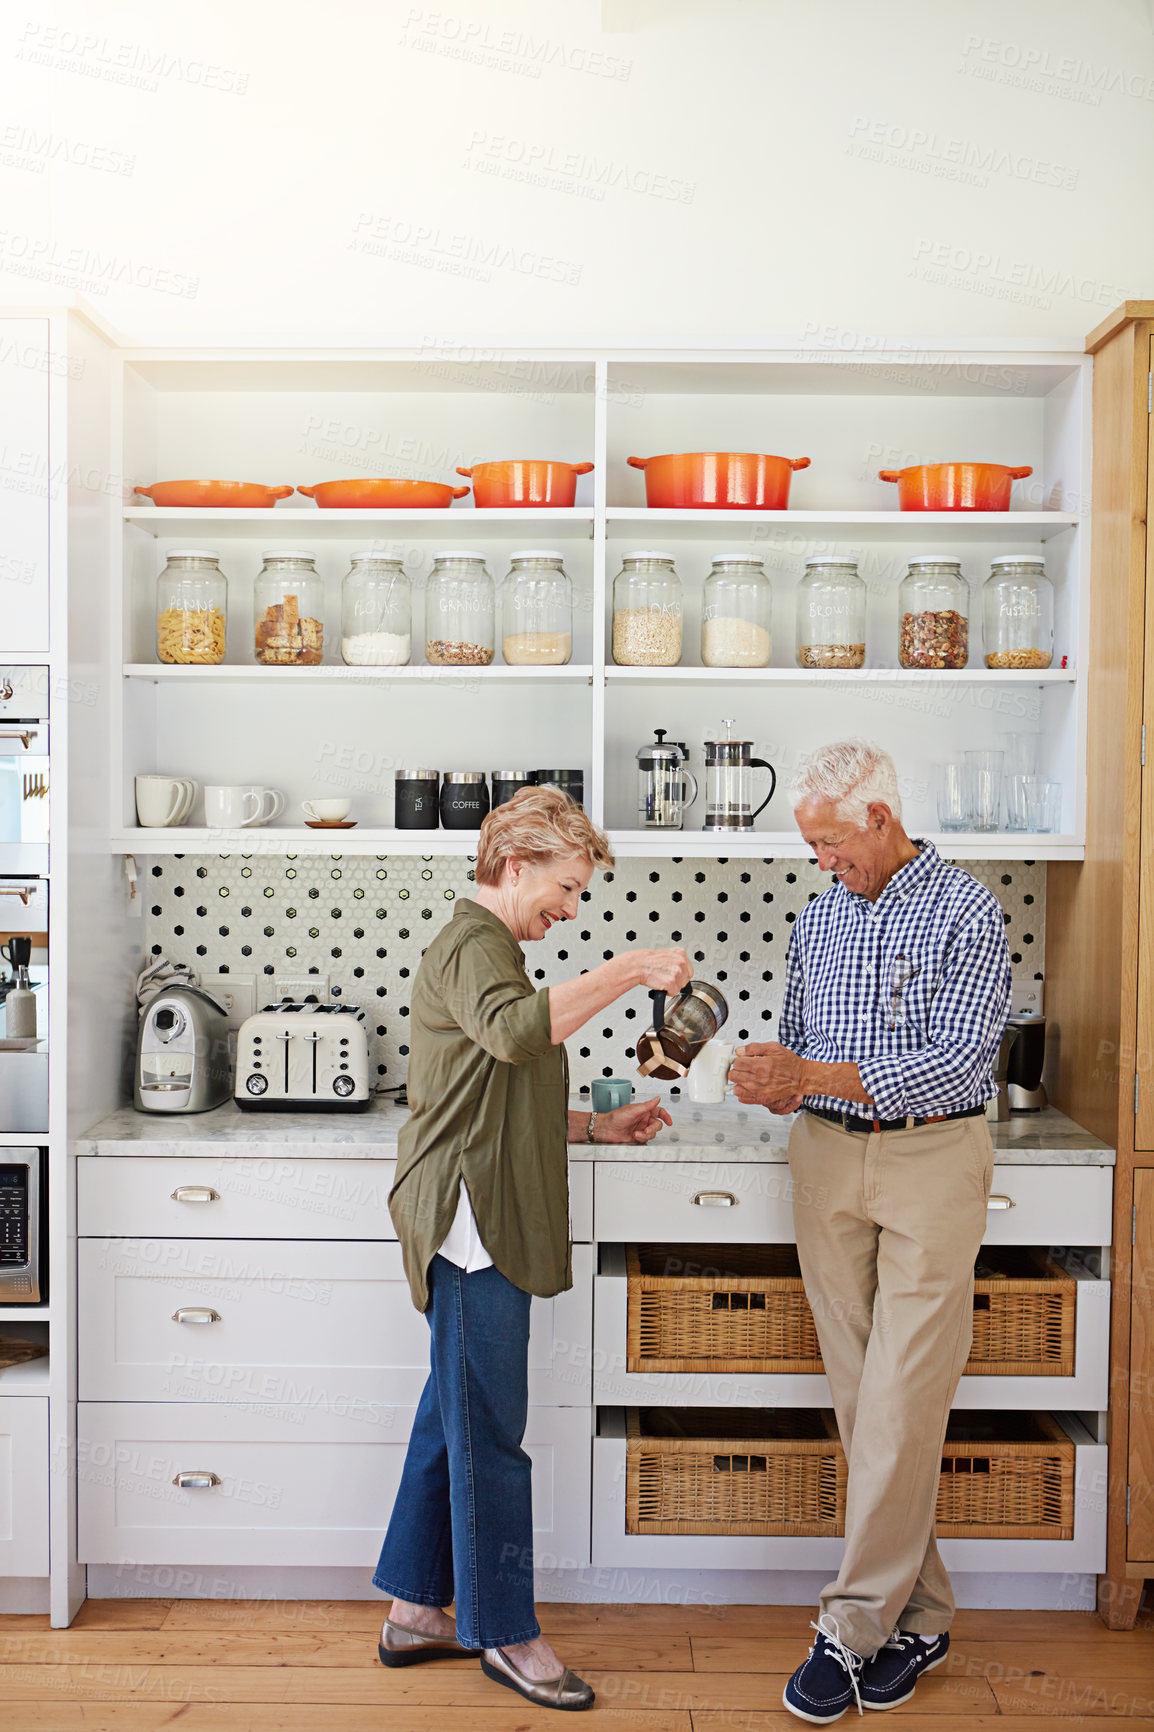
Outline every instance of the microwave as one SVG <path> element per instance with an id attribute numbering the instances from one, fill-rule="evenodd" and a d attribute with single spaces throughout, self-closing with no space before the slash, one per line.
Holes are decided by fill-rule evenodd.
<path id="1" fill-rule="evenodd" d="M 43 1302 L 47 1297 L 47 1212 L 46 1151 L 38 1148 L 0 1148 L 0 1306 Z"/>

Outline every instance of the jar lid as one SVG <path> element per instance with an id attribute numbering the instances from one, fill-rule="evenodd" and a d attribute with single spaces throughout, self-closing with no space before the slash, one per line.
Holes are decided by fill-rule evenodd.
<path id="1" fill-rule="evenodd" d="M 653 560 L 673 563 L 673 557 L 670 553 L 656 550 L 639 550 L 626 553 L 622 556 L 625 564 L 636 561 L 647 560 Z"/>
<path id="2" fill-rule="evenodd" d="M 189 548 L 171 549 L 167 555 L 168 560 L 184 558 L 206 559 L 218 562 L 220 556 L 217 551 L 212 550 Z"/>
<path id="3" fill-rule="evenodd" d="M 960 561 L 950 556 L 938 554 L 921 554 L 923 555 L 908 556 L 907 563 L 909 567 L 925 565 L 945 565 L 954 567 L 960 570 Z"/>
<path id="4" fill-rule="evenodd" d="M 565 781 L 582 782 L 584 777 L 583 769 L 538 769 L 534 774 L 539 784 L 558 783 Z"/>
<path id="5" fill-rule="evenodd" d="M 443 780 L 446 784 L 452 783 L 456 784 L 465 783 L 484 783 L 485 777 L 483 772 L 448 771 L 444 773 Z"/>
<path id="6" fill-rule="evenodd" d="M 513 564 L 523 560 L 538 559 L 563 562 L 563 554 L 557 550 L 535 549 L 513 551 L 509 557 Z"/>
<path id="7" fill-rule="evenodd" d="M 399 781 L 410 780 L 438 780 L 440 775 L 439 771 L 433 769 L 419 768 L 399 768 L 395 774 L 395 780 Z"/>
<path id="8" fill-rule="evenodd" d="M 710 556 L 713 564 L 728 563 L 737 563 L 755 565 L 764 565 L 764 557 L 755 553 L 737 552 L 725 552 L 723 553 L 715 553 Z"/>
<path id="9" fill-rule="evenodd" d="M 486 557 L 483 553 L 473 550 L 466 550 L 454 549 L 450 550 L 435 551 L 432 555 L 434 562 L 450 560 L 455 560 L 484 563 Z"/>
<path id="10" fill-rule="evenodd" d="M 353 552 L 350 557 L 351 563 L 366 562 L 376 562 L 399 566 L 402 566 L 402 559 L 398 556 L 366 550 Z"/>
<path id="11" fill-rule="evenodd" d="M 844 556 L 817 556 L 812 559 L 806 561 L 806 570 L 816 566 L 831 565 L 849 568 L 857 571 L 858 559 Z"/>
<path id="12" fill-rule="evenodd" d="M 1044 566 L 1044 559 L 1043 555 L 1023 554 L 996 556 L 990 560 L 991 568 L 1023 564 Z"/>
<path id="13" fill-rule="evenodd" d="M 312 550 L 288 549 L 278 548 L 264 551 L 261 556 L 265 562 L 276 560 L 314 561 L 316 556 Z"/>
<path id="14" fill-rule="evenodd" d="M 527 785 L 531 785 L 532 772 L 522 769 L 493 770 L 490 775 L 493 782 L 521 781 Z"/>

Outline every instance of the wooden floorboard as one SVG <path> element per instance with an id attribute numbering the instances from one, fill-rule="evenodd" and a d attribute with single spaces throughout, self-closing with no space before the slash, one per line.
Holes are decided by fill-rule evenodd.
<path id="1" fill-rule="evenodd" d="M 488 1679 L 469 1659 L 387 1671 L 376 1660 L 376 1640 L 385 1601 L 155 1600 L 86 1602 L 70 1630 L 53 1631 L 43 1616 L 0 1616 L 0 1728 L 17 1732 L 349 1732 L 545 1732 L 540 1713 Z M 589 1732 L 795 1732 L 799 1723 L 781 1707 L 782 1689 L 811 1642 L 812 1607 L 613 1606 L 560 1603 L 539 1607 L 542 1625 L 566 1663 L 593 1685 L 598 1698 Z M 912 1700 L 893 1711 L 902 1732 L 1023 1732 L 1125 1719 L 1129 1732 L 1154 1732 L 1154 1627 L 1111 1633 L 1093 1614 L 971 1611 L 956 1615 L 947 1663 L 922 1679 Z"/>

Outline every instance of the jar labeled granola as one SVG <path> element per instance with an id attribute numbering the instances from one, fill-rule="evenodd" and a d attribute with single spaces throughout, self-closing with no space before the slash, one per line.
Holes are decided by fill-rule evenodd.
<path id="1" fill-rule="evenodd" d="M 254 583 L 254 654 L 258 664 L 280 666 L 316 666 L 323 661 L 324 623 L 324 585 L 315 568 L 314 555 L 306 550 L 273 550 L 263 553 L 263 566 Z"/>
<path id="2" fill-rule="evenodd" d="M 425 589 L 425 651 L 427 663 L 438 666 L 487 666 L 493 662 L 495 631 L 495 597 L 492 579 L 480 552 L 451 550 L 433 553 L 434 564 Z"/>
<path id="3" fill-rule="evenodd" d="M 218 554 L 212 550 L 172 549 L 157 584 L 157 657 L 164 664 L 217 665 L 224 660 L 226 641 L 227 583 L 218 563 Z"/>
<path id="4" fill-rule="evenodd" d="M 644 550 L 624 555 L 622 569 L 615 580 L 613 596 L 612 654 L 615 664 L 627 666 L 674 666 L 680 662 L 682 645 L 682 588 L 671 556 L 664 552 Z"/>
<path id="5" fill-rule="evenodd" d="M 797 593 L 796 610 L 797 664 L 808 669 L 855 669 L 864 666 L 866 651 L 865 631 L 867 591 L 853 558 L 823 557 L 808 561 Z"/>
<path id="6" fill-rule="evenodd" d="M 994 669 L 1049 669 L 1053 658 L 1054 618 L 1054 594 L 1040 557 L 1016 555 L 998 557 L 991 561 L 991 575 L 984 585 L 983 596 L 985 666 Z"/>
<path id="7" fill-rule="evenodd" d="M 899 665 L 904 668 L 961 669 L 967 665 L 969 589 L 958 562 L 939 556 L 919 556 L 909 559 L 907 573 L 899 589 Z"/>

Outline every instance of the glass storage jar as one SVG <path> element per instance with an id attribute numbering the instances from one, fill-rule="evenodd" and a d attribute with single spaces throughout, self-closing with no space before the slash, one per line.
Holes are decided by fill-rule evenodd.
<path id="1" fill-rule="evenodd" d="M 899 665 L 904 668 L 961 669 L 967 666 L 969 589 L 958 562 L 936 555 L 912 557 L 899 590 Z"/>
<path id="2" fill-rule="evenodd" d="M 704 585 L 702 601 L 701 662 L 706 667 L 757 668 L 768 666 L 772 652 L 772 590 L 760 555 L 728 552 L 713 555 L 711 572 Z"/>
<path id="3" fill-rule="evenodd" d="M 808 561 L 796 597 L 796 630 L 797 662 L 800 667 L 820 669 L 852 669 L 864 666 L 866 650 L 866 585 L 858 573 L 856 559 L 827 556 Z"/>
<path id="4" fill-rule="evenodd" d="M 502 652 L 505 663 L 511 666 L 544 666 L 568 664 L 572 654 L 572 586 L 564 568 L 562 553 L 551 550 L 524 550 L 510 554 L 511 565 L 502 588 Z"/>
<path id="5" fill-rule="evenodd" d="M 1046 669 L 1052 664 L 1054 633 L 1054 596 L 1041 559 L 1030 555 L 999 556 L 991 561 L 991 574 L 983 588 L 985 666 L 997 669 Z"/>
<path id="6" fill-rule="evenodd" d="M 315 567 L 314 555 L 306 550 L 277 549 L 263 553 L 263 566 L 254 583 L 254 645 L 256 662 L 267 665 L 290 666 L 316 666 L 323 661 L 324 617 L 324 584 Z"/>
<path id="7" fill-rule="evenodd" d="M 350 570 L 343 580 L 341 654 L 346 666 L 405 666 L 411 659 L 411 585 L 400 560 L 367 551 L 352 554 Z"/>
<path id="8" fill-rule="evenodd" d="M 643 550 L 624 555 L 622 569 L 614 581 L 613 600 L 612 652 L 616 665 L 635 666 L 674 666 L 680 662 L 682 645 L 682 588 L 671 555 L 659 551 Z"/>
<path id="9" fill-rule="evenodd" d="M 169 552 L 166 565 L 158 579 L 156 615 L 158 661 L 165 663 L 210 665 L 223 662 L 226 644 L 227 581 L 218 564 L 219 555 L 212 550 L 179 549 Z"/>
<path id="10" fill-rule="evenodd" d="M 425 653 L 428 664 L 448 666 L 461 665 L 487 666 L 493 662 L 495 630 L 494 584 L 480 552 L 451 550 L 433 553 L 434 565 L 425 588 Z"/>

